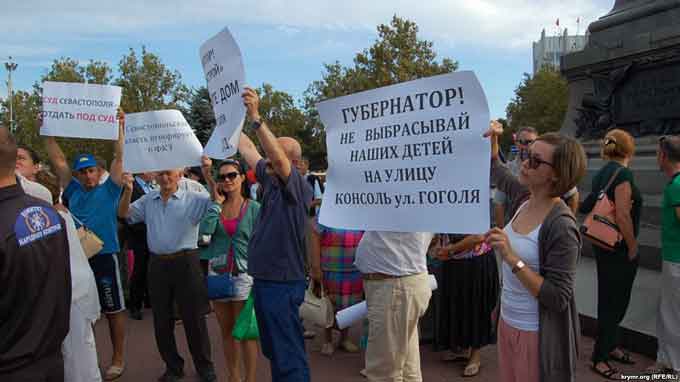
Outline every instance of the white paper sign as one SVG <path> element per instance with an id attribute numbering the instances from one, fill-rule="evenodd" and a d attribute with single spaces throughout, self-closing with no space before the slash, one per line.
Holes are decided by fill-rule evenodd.
<path id="1" fill-rule="evenodd" d="M 485 95 L 473 71 L 462 71 L 408 82 L 321 102 L 317 107 L 326 129 L 329 167 L 327 174 L 327 185 L 320 213 L 321 224 L 337 228 L 402 232 L 473 233 L 487 232 L 490 224 L 489 207 L 490 143 L 482 137 L 489 124 L 489 111 Z"/>
<path id="2" fill-rule="evenodd" d="M 175 169 L 200 165 L 203 148 L 190 126 L 186 121 L 181 112 L 174 110 L 163 110 L 159 111 L 126 114 L 123 166 L 126 172 L 137 173 Z"/>
<path id="3" fill-rule="evenodd" d="M 216 126 L 205 148 L 205 155 L 217 159 L 223 159 L 236 153 L 246 110 L 241 97 L 245 83 L 245 74 L 241 51 L 227 27 L 218 34 L 204 43 L 200 49 L 200 56 L 216 120 Z"/>
<path id="4" fill-rule="evenodd" d="M 51 82 L 47 81 L 43 83 L 43 103 L 41 135 L 48 136 L 103 139 L 110 140 L 117 140 L 119 133 L 117 117 L 117 110 L 120 104 L 121 88 L 117 86 L 75 83 Z"/>

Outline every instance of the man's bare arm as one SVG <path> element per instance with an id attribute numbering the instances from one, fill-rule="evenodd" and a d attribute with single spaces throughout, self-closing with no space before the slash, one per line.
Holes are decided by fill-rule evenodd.
<path id="1" fill-rule="evenodd" d="M 287 181 L 292 169 L 292 165 L 276 136 L 271 131 L 268 127 L 265 122 L 263 122 L 259 113 L 259 98 L 256 92 L 252 89 L 246 88 L 243 95 L 244 103 L 247 109 L 248 118 L 253 121 L 260 122 L 260 127 L 255 130 L 257 136 L 266 156 L 271 162 L 274 172 L 285 182 Z"/>
<path id="2" fill-rule="evenodd" d="M 55 173 L 59 180 L 61 187 L 65 188 L 72 179 L 72 174 L 67 162 L 64 154 L 57 142 L 55 137 L 49 136 L 51 137 L 46 137 L 45 142 L 49 160 Z"/>
<path id="3" fill-rule="evenodd" d="M 241 136 L 239 142 L 238 150 L 245 160 L 248 165 L 250 169 L 255 169 L 257 164 L 262 158 L 256 147 L 252 141 L 248 136 L 241 132 Z"/>
<path id="4" fill-rule="evenodd" d="M 125 121 L 125 115 L 121 108 L 118 110 L 119 130 L 119 136 L 118 140 L 114 142 L 114 158 L 111 164 L 110 171 L 110 177 L 113 182 L 120 186 L 124 185 L 123 184 L 123 147 L 124 143 Z"/>

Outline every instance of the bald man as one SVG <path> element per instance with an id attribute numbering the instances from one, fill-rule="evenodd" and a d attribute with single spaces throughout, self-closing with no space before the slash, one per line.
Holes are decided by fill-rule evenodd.
<path id="1" fill-rule="evenodd" d="M 272 382 L 308 382 L 310 377 L 303 335 L 303 329 L 299 315 L 299 308 L 304 299 L 305 288 L 305 238 L 306 216 L 312 201 L 313 190 L 295 167 L 302 156 L 302 149 L 297 141 L 288 137 L 277 138 L 259 116 L 259 96 L 251 89 L 247 88 L 243 95 L 248 116 L 251 121 L 250 127 L 255 133 L 268 159 L 263 159 L 252 142 L 245 134 L 241 134 L 239 151 L 251 168 L 256 168 L 256 177 L 263 189 L 262 204 L 249 245 L 248 272 L 254 279 L 253 291 L 263 353 L 270 360 Z"/>

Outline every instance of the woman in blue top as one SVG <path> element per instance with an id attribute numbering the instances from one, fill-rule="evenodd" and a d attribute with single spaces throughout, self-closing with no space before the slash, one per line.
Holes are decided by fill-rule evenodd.
<path id="1" fill-rule="evenodd" d="M 199 234 L 203 236 L 209 235 L 211 238 L 209 246 L 201 250 L 201 258 L 209 260 L 208 273 L 215 274 L 232 273 L 235 285 L 236 295 L 230 298 L 213 301 L 214 309 L 222 332 L 224 351 L 230 382 L 241 382 L 241 357 L 245 362 L 246 381 L 255 382 L 256 364 L 258 349 L 256 340 L 237 341 L 231 335 L 236 320 L 244 306 L 252 286 L 252 279 L 247 273 L 247 251 L 253 228 L 260 206 L 256 201 L 248 199 L 248 189 L 244 170 L 238 161 L 227 159 L 221 163 L 218 170 L 217 185 L 213 179 L 208 179 L 211 189 L 215 190 L 215 203 L 209 210 L 201 224 Z"/>

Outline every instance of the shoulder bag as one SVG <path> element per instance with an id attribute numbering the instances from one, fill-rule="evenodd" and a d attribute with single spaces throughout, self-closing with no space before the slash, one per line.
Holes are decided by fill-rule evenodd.
<path id="1" fill-rule="evenodd" d="M 622 169 L 620 166 L 615 172 L 603 190 L 599 192 L 597 200 L 592 210 L 587 216 L 581 227 L 581 233 L 594 245 L 609 251 L 613 251 L 622 240 L 623 238 L 616 221 L 616 208 L 615 203 L 608 198 L 607 192 Z"/>

